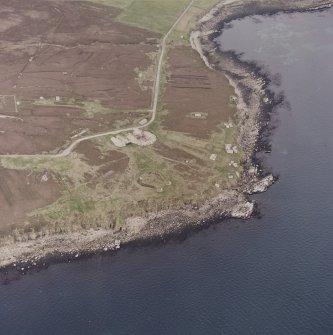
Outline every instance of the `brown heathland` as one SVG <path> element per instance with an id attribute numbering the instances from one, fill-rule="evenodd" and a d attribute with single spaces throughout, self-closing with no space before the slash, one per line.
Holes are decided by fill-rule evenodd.
<path id="1" fill-rule="evenodd" d="M 125 111 L 144 109 L 150 107 L 151 97 L 151 90 L 142 90 L 136 77 L 138 69 L 144 71 L 152 64 L 151 53 L 157 51 L 157 42 L 158 34 L 127 26 L 114 20 L 120 10 L 76 1 L 71 2 L 31 0 L 33 1 L 0 1 L 0 75 L 2 79 L 0 85 L 0 95 L 15 95 L 18 102 L 18 119 L 1 119 L 0 129 L 1 133 L 0 153 L 34 153 L 56 149 L 70 139 L 70 136 L 84 129 L 94 132 L 109 130 L 115 122 L 126 119 L 130 125 L 134 115 L 128 115 Z M 13 116 L 13 108 L 0 108 L 1 114 Z M 92 104 L 93 113 L 87 114 L 86 102 Z M 45 105 L 56 105 L 52 108 Z"/>
<path id="2" fill-rule="evenodd" d="M 234 93 L 226 78 L 216 71 L 211 71 L 206 68 L 199 56 L 195 51 L 187 47 L 179 47 L 171 50 L 168 59 L 168 72 L 164 103 L 164 109 L 168 112 L 161 124 L 164 128 L 189 134 L 195 137 L 202 138 L 208 138 L 213 132 L 218 130 L 217 126 L 223 121 L 227 120 L 233 116 L 232 110 L 229 105 L 230 95 Z M 195 114 L 200 114 L 203 116 L 196 118 Z"/>
<path id="3" fill-rule="evenodd" d="M 225 143 L 236 145 L 235 105 L 230 104 L 230 97 L 234 92 L 225 77 L 207 68 L 197 53 L 188 46 L 174 46 L 173 42 L 168 41 L 167 56 L 163 59 L 163 72 L 156 120 L 147 127 L 157 138 L 154 145 L 142 147 L 131 144 L 121 147 L 113 145 L 111 134 L 82 142 L 66 157 L 33 155 L 37 153 L 55 153 L 82 136 L 108 132 L 147 123 L 151 118 L 152 87 L 156 74 L 157 52 L 161 46 L 161 35 L 118 22 L 119 9 L 79 1 L 31 0 L 27 3 L 19 0 L 9 2 L 0 0 L 0 75 L 3 79 L 0 84 L 0 154 L 20 154 L 13 157 L 1 157 L 0 184 L 0 238 L 22 240 L 55 233 L 67 233 L 92 228 L 122 229 L 126 217 L 140 215 L 190 203 L 197 203 L 237 183 L 241 170 L 241 153 L 226 156 Z M 233 122 L 233 129 L 225 126 Z M 123 132 L 123 138 L 131 134 Z M 24 232 L 18 238 L 17 231 Z"/>
<path id="4" fill-rule="evenodd" d="M 19 171 L 0 168 L 0 211 L 1 215 L 0 224 L 0 235 L 5 233 L 12 228 L 22 227 L 22 225 L 26 219 L 26 214 L 35 209 L 49 204 L 56 200 L 59 196 L 62 188 L 54 179 L 52 175 L 46 173 L 32 174 L 28 171 Z"/>

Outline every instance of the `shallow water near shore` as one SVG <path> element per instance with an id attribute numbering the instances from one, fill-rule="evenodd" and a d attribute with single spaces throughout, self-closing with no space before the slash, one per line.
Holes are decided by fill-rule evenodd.
<path id="1" fill-rule="evenodd" d="M 278 334 L 333 334 L 333 184 L 332 180 L 333 166 L 333 105 L 332 100 L 333 78 L 333 9 L 322 13 L 281 15 L 270 17 L 254 17 L 234 22 L 232 28 L 224 31 L 222 49 L 244 52 L 243 59 L 256 60 L 273 74 L 280 73 L 281 85 L 274 90 L 283 90 L 291 108 L 280 107 L 274 112 L 273 123 L 277 126 L 272 135 L 272 153 L 264 157 L 267 166 L 280 176 L 279 181 L 266 193 L 256 196 L 263 218 L 246 221 L 231 220 L 211 227 L 193 235 L 184 241 L 171 241 L 162 246 L 123 250 L 113 257 L 99 256 L 74 263 L 53 265 L 41 272 L 27 275 L 7 285 L 0 285 L 0 334 L 26 335 L 47 334 L 108 334 L 112 335 L 135 334 Z"/>

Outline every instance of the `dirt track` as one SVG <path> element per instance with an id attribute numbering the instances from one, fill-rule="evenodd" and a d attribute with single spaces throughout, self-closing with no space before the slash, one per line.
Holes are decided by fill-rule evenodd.
<path id="1" fill-rule="evenodd" d="M 0 46 L 2 50 L 0 54 L 0 74 L 2 78 L 0 85 L 0 95 L 17 95 L 19 115 L 25 122 L 19 124 L 12 120 L 1 120 L 0 125 L 1 136 L 0 153 L 33 153 L 53 150 L 62 145 L 74 134 L 83 129 L 88 129 L 93 133 L 107 131 L 117 121 L 129 117 L 120 112 L 128 110 L 147 109 L 151 103 L 151 89 L 143 91 L 136 79 L 135 68 L 144 71 L 153 63 L 148 54 L 157 51 L 157 42 L 160 35 L 114 22 L 119 10 L 80 2 L 45 1 L 35 0 L 29 2 L 15 1 L 8 2 L 0 0 Z M 32 103 L 41 97 L 54 99 L 58 95 L 63 102 L 73 98 L 77 103 L 97 100 L 102 106 L 120 111 L 116 113 L 101 114 L 97 113 L 94 117 L 86 117 L 82 108 L 70 109 L 59 106 L 49 108 L 36 106 Z M 10 111 L 1 110 L 1 114 L 13 115 L 13 107 Z M 146 82 L 146 86 L 152 86 L 152 82 Z"/>
<path id="2" fill-rule="evenodd" d="M 22 259 L 22 255 L 26 252 L 35 255 L 42 256 L 50 252 L 57 250 L 75 255 L 79 252 L 84 251 L 93 252 L 97 250 L 114 247 L 111 241 L 115 238 L 119 238 L 123 241 L 123 237 L 125 242 L 134 239 L 146 239 L 164 236 L 169 236 L 180 231 L 188 227 L 192 228 L 196 225 L 200 225 L 207 220 L 227 216 L 240 217 L 244 218 L 249 216 L 253 209 L 253 204 L 247 202 L 243 194 L 235 190 L 231 191 L 229 190 L 215 198 L 211 199 L 198 210 L 197 206 L 193 207 L 191 204 L 182 211 L 177 210 L 173 211 L 160 212 L 159 214 L 153 213 L 151 219 L 146 220 L 147 224 L 139 235 L 133 236 L 127 234 L 126 230 L 115 236 L 114 232 L 106 231 L 97 231 L 94 238 L 94 232 L 87 234 L 73 234 L 53 236 L 49 238 L 43 239 L 44 243 L 42 247 L 38 246 L 41 240 L 37 241 L 30 241 L 25 244 L 13 245 L 11 249 L 7 247 L 3 248 L 3 253 L 1 261 L 2 265 L 7 264 L 17 259 Z M 175 151 L 173 147 L 168 148 L 162 147 L 156 143 L 155 148 L 162 151 L 168 150 L 168 155 L 172 160 L 180 156 L 192 161 L 193 156 L 189 155 L 185 156 L 181 151 Z M 98 153 L 90 151 L 91 157 L 86 158 L 95 160 Z M 10 192 L 6 196 L 7 201 L 11 201 Z M 4 186 L 5 192 L 8 192 L 8 187 Z M 229 3 L 234 1 L 225 1 L 224 4 Z M 252 87 L 257 88 L 258 83 Z M 190 90 L 195 91 L 190 86 Z M 207 34 L 202 35 L 207 37 Z M 80 149 L 81 145 L 77 148 Z"/>
<path id="3" fill-rule="evenodd" d="M 99 175 L 122 171 L 127 167 L 128 157 L 115 151 L 109 153 L 106 159 L 100 159 L 100 152 L 88 142 L 82 145 L 83 140 L 99 137 L 104 133 L 111 133 L 112 125 L 118 120 L 126 120 L 131 124 L 131 120 L 146 116 L 143 112 L 126 112 L 125 118 L 122 110 L 106 114 L 98 113 L 91 117 L 83 115 L 83 109 L 58 106 L 42 106 L 34 104 L 34 100 L 48 99 L 50 92 L 60 96 L 62 100 L 74 99 L 99 100 L 105 107 L 141 109 L 141 101 L 146 103 L 145 108 L 152 106 L 150 119 L 145 127 L 155 120 L 160 86 L 160 78 L 166 47 L 166 40 L 177 23 L 191 5 L 187 7 L 162 40 L 161 49 L 153 92 L 153 98 L 151 102 L 151 91 L 144 92 L 139 86 L 138 101 L 130 86 L 122 87 L 122 85 L 138 84 L 134 77 L 134 66 L 149 66 L 146 53 L 156 49 L 156 35 L 131 28 L 112 22 L 114 12 L 111 11 L 105 22 L 108 40 L 97 41 L 96 30 L 102 30 L 104 26 L 94 27 L 94 41 L 90 40 L 91 31 L 80 24 L 80 8 L 75 8 L 78 12 L 68 7 L 66 3 L 53 2 L 62 8 L 55 7 L 57 13 L 62 13 L 63 17 L 57 22 L 51 20 L 49 27 L 46 22 L 42 31 L 33 31 L 33 36 L 24 36 L 35 47 L 29 55 L 24 54 L 28 47 L 23 40 L 15 40 L 16 46 L 21 57 L 14 57 L 11 64 L 16 66 L 21 61 L 22 69 L 17 68 L 3 85 L 3 95 L 16 95 L 20 104 L 19 112 L 1 110 L 3 117 L 0 124 L 5 131 L 1 134 L 0 153 L 7 155 L 17 156 L 55 149 L 63 144 L 67 140 L 71 139 L 71 144 L 57 155 L 66 156 L 75 148 L 86 157 L 90 164 L 103 166 L 97 174 L 97 180 Z M 51 187 L 53 182 L 52 178 L 42 183 L 40 174 L 28 175 L 36 181 L 32 184 L 26 179 L 9 186 L 7 180 L 11 181 L 9 174 L 16 174 L 27 178 L 28 172 L 20 172 L 3 170 L 0 186 L 0 204 L 3 215 L 2 229 L 7 230 L 11 224 L 20 225 L 25 217 L 25 213 L 53 202 L 59 195 L 61 186 Z M 13 52 L 9 47 L 11 34 L 16 37 L 21 32 L 23 36 L 25 32 L 22 26 L 31 24 L 31 20 L 25 16 L 34 15 L 33 21 L 46 20 L 50 17 L 48 10 L 53 9 L 42 5 L 43 12 L 30 11 L 19 3 L 15 3 L 11 8 L 4 8 L 2 12 L 10 11 L 22 14 L 24 18 L 12 18 L 15 22 L 7 22 L 7 26 L 0 31 L 4 40 L 6 53 Z M 105 91 L 92 88 L 100 88 L 101 77 L 110 91 L 116 88 L 122 92 L 115 91 L 103 100 L 103 96 L 93 94 Z M 99 16 L 103 10 L 88 7 L 80 2 L 83 11 L 81 19 L 93 11 L 102 23 L 104 18 Z M 115 54 L 122 50 L 121 38 L 126 40 L 123 44 L 131 49 L 131 53 L 137 49 L 138 55 L 124 53 L 121 58 Z M 74 139 L 73 132 L 77 134 L 80 129 L 85 129 L 98 135 L 88 135 L 80 139 Z M 72 22 L 68 26 L 68 12 L 78 19 L 77 26 Z M 81 82 L 85 84 L 87 92 L 78 92 Z M 110 55 L 113 66 L 98 66 L 108 64 Z M 105 64 L 96 55 L 100 56 L 102 51 Z M 133 34 L 132 41 L 128 41 L 129 37 L 128 32 Z M 49 194 L 44 194 L 46 183 Z M 35 200 L 29 202 L 25 195 Z M 128 128 L 123 128 L 114 132 L 121 132 Z M 35 197 L 30 197 L 30 193 L 35 193 Z M 49 34 L 44 33 L 48 26 Z M 88 53 L 88 57 L 79 57 Z M 116 105 L 120 100 L 123 105 Z M 87 18 L 87 22 L 95 22 Z M 115 28 L 120 29 L 115 34 Z M 15 213 L 15 219 L 10 213 Z M 20 192 L 25 188 L 27 192 Z M 116 46 L 112 39 L 117 41 Z M 130 74 L 128 79 L 125 74 Z"/>

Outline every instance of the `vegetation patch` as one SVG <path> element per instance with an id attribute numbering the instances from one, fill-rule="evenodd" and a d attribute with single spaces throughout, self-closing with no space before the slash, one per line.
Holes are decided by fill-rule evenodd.
<path id="1" fill-rule="evenodd" d="M 76 99 L 72 98 L 68 99 L 59 97 L 59 101 L 54 98 L 45 98 L 43 97 L 33 101 L 33 105 L 40 106 L 52 107 L 56 107 L 75 108 L 84 110 L 87 117 L 93 117 L 97 114 L 122 113 L 126 116 L 126 113 L 141 113 L 145 111 L 141 109 L 134 110 L 120 109 L 111 108 L 107 106 L 97 99 L 91 100 L 90 101 L 86 100 Z M 147 81 L 152 80 L 152 74 L 154 66 L 152 64 L 152 68 L 149 67 L 146 71 L 139 71 L 138 68 L 133 69 L 137 74 L 142 73 L 140 77 L 140 84 L 144 85 L 143 84 Z M 146 85 L 144 89 L 149 89 Z M 137 80 L 139 81 L 139 77 Z"/>
<path id="2" fill-rule="evenodd" d="M 90 0 L 88 1 L 103 5 L 108 6 L 110 6 L 120 8 L 125 8 L 129 6 L 133 1 L 134 0 Z"/>
<path id="3" fill-rule="evenodd" d="M 20 170 L 27 170 L 33 172 L 49 172 L 53 174 L 58 181 L 65 182 L 70 181 L 77 185 L 85 181 L 85 174 L 95 174 L 96 168 L 85 163 L 77 153 L 73 153 L 70 155 L 65 157 L 37 156 L 21 156 L 15 157 L 7 156 L 9 157 L 2 156 L 0 159 L 1 166 L 7 169 Z"/>
<path id="4" fill-rule="evenodd" d="M 122 13 L 119 17 L 120 21 L 131 25 L 135 25 L 149 30 L 161 33 L 166 33 L 170 28 L 177 18 L 186 7 L 190 1 L 188 0 L 134 0 Z"/>
<path id="5" fill-rule="evenodd" d="M 63 233 L 90 229 L 109 228 L 116 230 L 123 226 L 125 218 L 182 206 L 186 203 L 197 203 L 217 194 L 224 188 L 236 187 L 242 171 L 243 152 L 237 147 L 237 129 L 236 103 L 233 99 L 234 91 L 224 76 L 207 68 L 195 51 L 189 47 L 188 36 L 198 17 L 203 15 L 216 1 L 212 0 L 196 0 L 167 41 L 167 51 L 160 76 L 158 106 L 155 121 L 146 128 L 158 137 L 156 142 L 144 147 L 129 144 L 119 148 L 110 140 L 114 135 L 108 135 L 81 142 L 76 148 L 77 152 L 65 157 L 46 155 L 1 156 L 0 165 L 9 171 L 22 171 L 36 175 L 35 183 L 39 186 L 52 174 L 54 184 L 61 187 L 56 199 L 26 210 L 28 223 L 20 226 L 44 233 Z M 120 8 L 116 10 L 98 6 L 91 6 L 104 15 L 99 20 L 105 24 L 106 30 L 99 31 L 97 21 L 92 19 L 91 29 L 80 28 L 84 33 L 80 40 L 75 40 L 75 47 L 67 47 L 55 52 L 49 47 L 50 54 L 38 54 L 51 62 L 32 59 L 29 66 L 34 67 L 39 77 L 34 77 L 38 85 L 32 93 L 21 99 L 20 109 L 26 113 L 24 120 L 56 120 L 47 135 L 54 129 L 59 130 L 52 135 L 56 140 L 62 136 L 69 141 L 91 134 L 102 134 L 115 130 L 147 124 L 151 118 L 151 88 L 156 78 L 156 65 L 159 55 L 155 41 L 168 31 L 191 0 L 94 0 L 95 3 Z M 100 50 L 76 50 L 76 45 L 86 45 L 86 38 L 96 39 L 90 33 L 97 29 L 99 36 L 107 41 Z M 55 74 L 56 89 L 46 89 L 50 84 L 44 73 Z M 71 31 L 69 23 L 63 22 L 58 31 Z M 68 60 L 67 68 L 59 72 L 58 65 Z M 51 64 L 54 70 L 40 67 L 43 63 Z M 66 131 L 62 130 L 71 122 L 76 125 Z M 137 26 L 148 30 L 137 29 L 129 26 Z M 75 31 L 69 38 L 77 38 Z M 27 77 L 27 86 L 33 80 Z M 92 49 L 100 43 L 93 43 Z M 58 118 L 63 122 L 59 127 Z M 64 2 L 71 6 L 73 2 Z M 110 18 L 104 11 L 110 12 Z M 117 16 L 117 21 L 111 21 Z"/>

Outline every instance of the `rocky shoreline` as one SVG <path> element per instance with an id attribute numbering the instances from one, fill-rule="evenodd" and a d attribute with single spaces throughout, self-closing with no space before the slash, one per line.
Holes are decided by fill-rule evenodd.
<path id="1" fill-rule="evenodd" d="M 247 159 L 244 163 L 244 174 L 237 190 L 224 190 L 217 196 L 204 202 L 196 207 L 188 204 L 181 209 L 170 210 L 152 214 L 139 218 L 130 218 L 126 220 L 126 225 L 121 231 L 115 232 L 108 230 L 92 230 L 66 235 L 55 235 L 25 242 L 3 244 L 0 248 L 0 266 L 4 271 L 13 270 L 24 273 L 30 269 L 42 267 L 54 262 L 70 261 L 85 256 L 103 252 L 112 252 L 125 245 L 148 243 L 152 241 L 161 241 L 188 231 L 196 230 L 225 218 L 249 218 L 255 211 L 255 204 L 249 200 L 248 195 L 265 191 L 276 179 L 271 175 L 265 175 L 256 159 L 255 153 L 266 148 L 265 132 L 269 124 L 269 114 L 281 100 L 269 90 L 270 78 L 265 74 L 255 64 L 243 62 L 234 53 L 223 53 L 219 49 L 215 38 L 220 35 L 224 27 L 233 20 L 255 14 L 266 15 L 272 15 L 281 12 L 295 12 L 321 10 L 332 7 L 333 1 L 323 0 L 297 0 L 292 2 L 284 0 L 265 1 L 261 0 L 247 2 L 236 0 L 224 0 L 199 22 L 197 29 L 191 35 L 191 43 L 193 48 L 197 50 L 208 67 L 223 72 L 227 77 L 234 88 L 238 98 L 237 104 L 240 122 L 238 142 L 245 152 Z"/>

